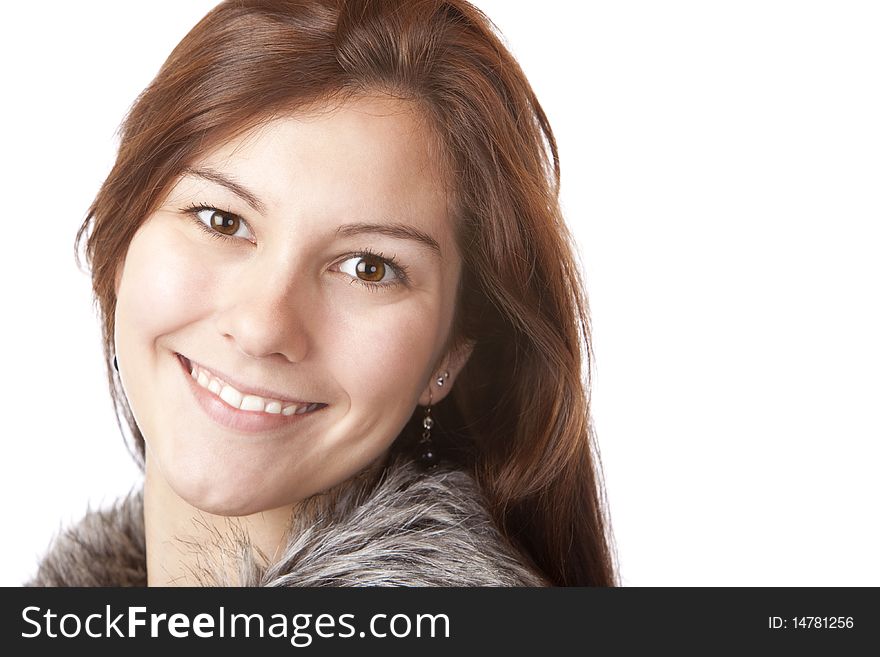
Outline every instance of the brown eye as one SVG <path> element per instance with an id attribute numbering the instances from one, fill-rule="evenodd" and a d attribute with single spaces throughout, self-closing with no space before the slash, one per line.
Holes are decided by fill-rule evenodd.
<path id="1" fill-rule="evenodd" d="M 351 256 L 339 264 L 339 270 L 352 278 L 352 282 L 358 282 L 368 286 L 383 287 L 391 287 L 403 281 L 399 270 L 393 259 L 387 259 L 379 255 L 366 252 Z"/>
<path id="2" fill-rule="evenodd" d="M 248 226 L 242 218 L 232 213 L 221 211 L 212 207 L 202 206 L 191 210 L 197 219 L 211 235 L 216 237 L 243 238 L 249 241 L 255 240 Z"/>
<path id="3" fill-rule="evenodd" d="M 374 256 L 364 255 L 358 261 L 356 268 L 357 276 L 363 280 L 376 283 L 381 282 L 385 275 L 385 265 L 384 261 Z"/>
<path id="4" fill-rule="evenodd" d="M 238 230 L 240 222 L 239 218 L 234 215 L 223 213 L 213 209 L 210 216 L 210 226 L 219 232 L 228 235 L 234 235 Z"/>

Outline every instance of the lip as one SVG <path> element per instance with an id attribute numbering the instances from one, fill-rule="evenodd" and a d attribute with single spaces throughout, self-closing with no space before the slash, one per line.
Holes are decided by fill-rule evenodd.
<path id="1" fill-rule="evenodd" d="M 192 378 L 187 359 L 180 354 L 176 354 L 182 374 L 198 404 L 209 418 L 221 427 L 239 432 L 253 434 L 273 431 L 300 423 L 307 422 L 322 411 L 327 405 L 321 406 L 314 410 L 300 415 L 271 414 L 257 411 L 243 411 L 232 407 L 206 389 L 202 387 Z"/>

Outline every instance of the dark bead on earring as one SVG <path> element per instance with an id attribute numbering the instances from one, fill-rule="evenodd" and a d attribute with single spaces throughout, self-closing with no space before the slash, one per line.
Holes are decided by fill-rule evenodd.
<path id="1" fill-rule="evenodd" d="M 425 445 L 419 456 L 419 460 L 422 467 L 426 470 L 434 469 L 439 462 L 439 458 L 431 445 Z"/>
<path id="2" fill-rule="evenodd" d="M 117 358 L 118 357 L 114 356 L 113 363 L 114 367 L 117 372 L 119 371 Z"/>

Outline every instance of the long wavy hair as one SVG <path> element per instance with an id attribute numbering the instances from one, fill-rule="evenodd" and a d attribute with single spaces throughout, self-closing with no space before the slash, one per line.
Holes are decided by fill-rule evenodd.
<path id="1" fill-rule="evenodd" d="M 463 263 L 450 347 L 472 340 L 474 349 L 451 394 L 434 411 L 437 448 L 474 474 L 499 529 L 550 582 L 559 585 L 615 585 L 617 581 L 600 466 L 590 419 L 591 346 L 588 307 L 571 237 L 559 211 L 559 157 L 551 127 L 528 81 L 487 17 L 464 0 L 235 0 L 222 3 L 208 13 L 176 47 L 155 78 L 134 103 L 122 125 L 118 157 L 76 235 L 77 264 L 83 241 L 101 319 L 108 379 L 120 429 L 128 434 L 133 455 L 143 466 L 144 442 L 114 369 L 115 278 L 135 231 L 162 201 L 176 177 L 201 153 L 273 116 L 362 93 L 384 93 L 414 101 L 427 118 L 435 136 L 454 201 L 455 235 Z M 392 449 L 407 449 L 418 429 L 418 408 Z"/>

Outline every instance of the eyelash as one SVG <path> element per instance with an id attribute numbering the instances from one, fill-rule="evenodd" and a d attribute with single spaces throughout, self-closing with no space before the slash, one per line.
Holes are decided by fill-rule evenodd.
<path id="1" fill-rule="evenodd" d="M 389 283 L 376 283 L 362 280 L 356 277 L 350 277 L 351 283 L 358 283 L 372 292 L 390 289 L 401 285 L 407 285 L 409 281 L 408 272 L 408 267 L 398 262 L 395 256 L 386 256 L 381 252 L 377 252 L 367 247 L 346 255 L 340 262 L 356 257 L 371 257 L 382 261 L 393 269 L 397 278 Z M 234 213 L 203 203 L 196 203 L 182 209 L 204 233 L 210 237 L 227 242 L 232 242 L 243 239 L 224 234 L 212 229 L 199 219 L 198 213 L 204 210 L 218 211 L 222 213 L 236 217 L 252 232 L 251 228 L 244 219 Z"/>

